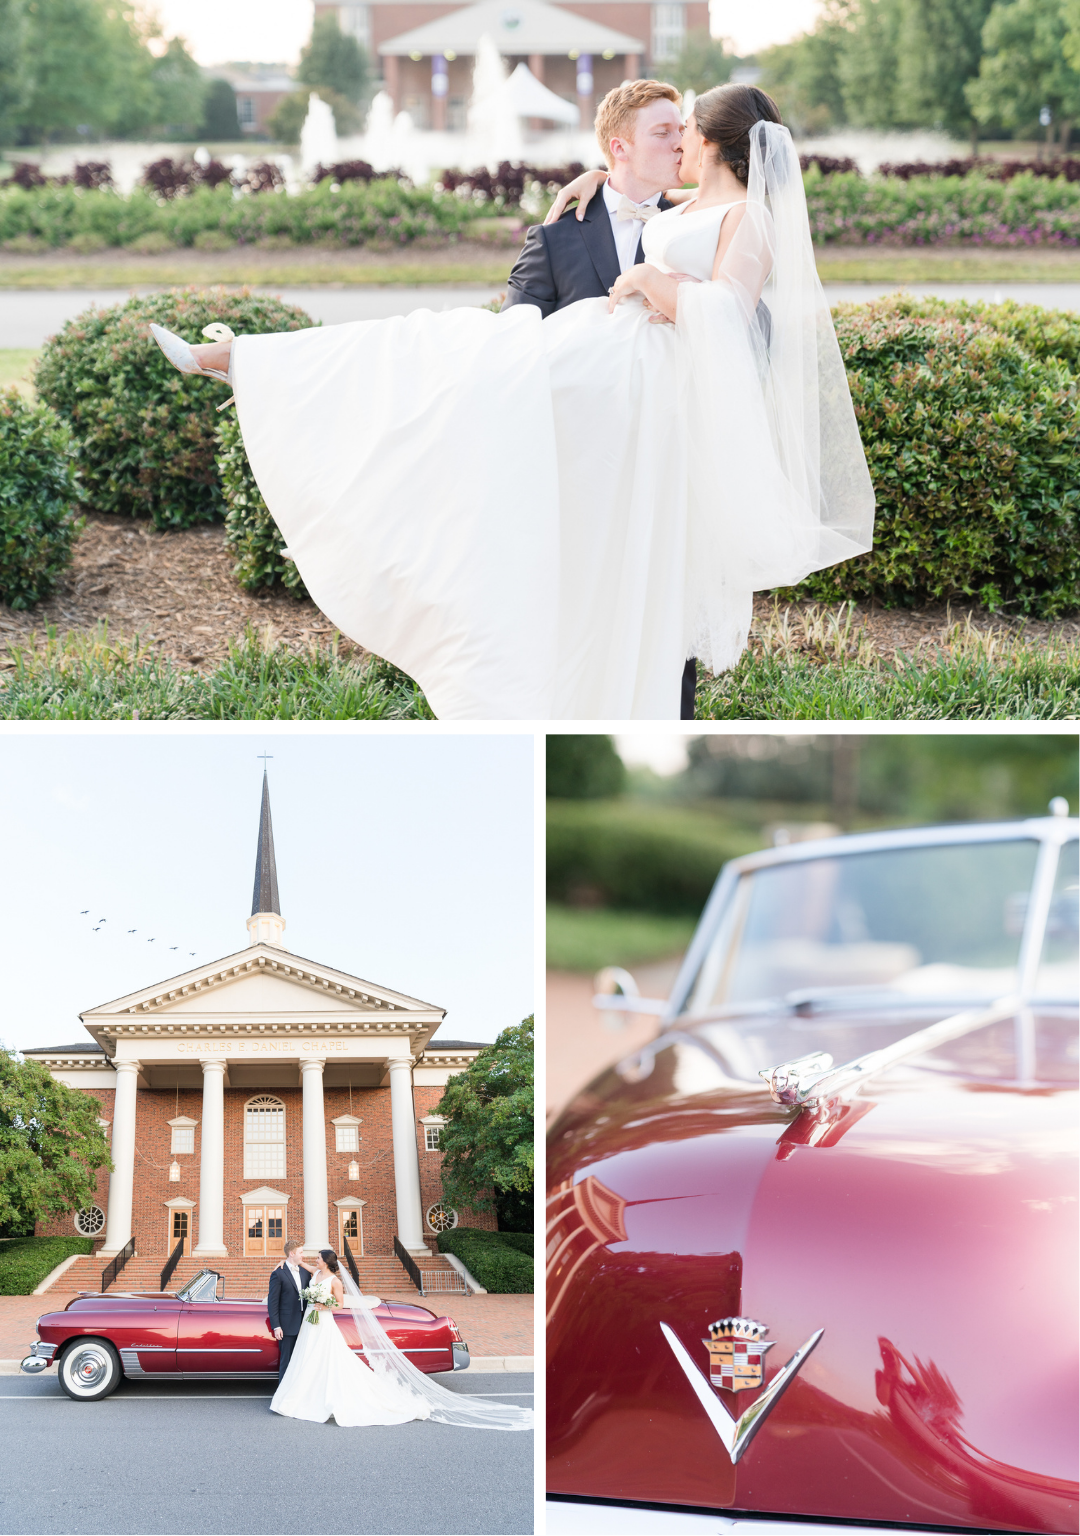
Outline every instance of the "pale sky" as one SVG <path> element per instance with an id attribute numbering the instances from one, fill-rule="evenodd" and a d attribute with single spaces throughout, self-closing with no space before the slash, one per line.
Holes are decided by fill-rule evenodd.
<path id="1" fill-rule="evenodd" d="M 360 732 L 278 734 L 272 725 L 265 732 L 5 734 L 0 764 L 0 870 L 0 953 L 5 982 L 0 1041 L 18 1047 L 89 1042 L 78 1013 L 247 947 L 261 796 L 262 752 L 270 753 L 269 778 L 285 944 L 293 953 L 447 1008 L 442 1038 L 489 1041 L 533 1010 L 533 737 Z"/>
<path id="2" fill-rule="evenodd" d="M 151 0 L 148 9 L 156 10 L 168 36 L 183 35 L 199 63 L 209 65 L 235 60 L 295 63 L 311 29 L 312 0 Z M 711 0 L 712 32 L 732 39 L 736 52 L 743 56 L 776 42 L 784 42 L 812 26 L 819 0 L 758 0 L 750 6 L 743 0 Z"/>

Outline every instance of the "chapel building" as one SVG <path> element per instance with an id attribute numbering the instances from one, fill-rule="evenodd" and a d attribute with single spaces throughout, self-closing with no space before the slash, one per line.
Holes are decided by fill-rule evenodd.
<path id="1" fill-rule="evenodd" d="M 439 1102 L 449 1077 L 467 1068 L 485 1044 L 436 1038 L 445 1009 L 289 952 L 280 908 L 268 785 L 264 772 L 253 900 L 245 949 L 80 1014 L 90 1039 L 79 1044 L 25 1050 L 58 1080 L 99 1100 L 114 1167 L 99 1173 L 94 1203 L 83 1211 L 38 1224 L 38 1234 L 76 1231 L 94 1238 L 98 1262 L 134 1253 L 159 1265 L 183 1243 L 178 1281 L 203 1264 L 224 1271 L 276 1265 L 288 1236 L 300 1237 L 308 1249 L 346 1246 L 358 1260 L 393 1257 L 396 1240 L 422 1267 L 446 1265 L 435 1257 L 435 1237 L 460 1219 L 442 1198 Z M 467 1225 L 495 1228 L 494 1213 L 460 1212 Z"/>

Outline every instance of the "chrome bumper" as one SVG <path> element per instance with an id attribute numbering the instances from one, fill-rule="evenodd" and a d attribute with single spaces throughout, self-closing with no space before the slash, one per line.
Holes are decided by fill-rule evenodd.
<path id="1" fill-rule="evenodd" d="M 52 1361 L 57 1345 L 36 1341 L 30 1348 L 30 1353 L 20 1362 L 20 1369 L 29 1374 L 36 1374 L 48 1367 Z"/>
<path id="2" fill-rule="evenodd" d="M 452 1342 L 453 1362 L 453 1371 L 468 1369 L 470 1365 L 470 1354 L 468 1345 L 464 1343 Z"/>
<path id="3" fill-rule="evenodd" d="M 690 1511 L 676 1512 L 660 1507 L 652 1508 L 635 1505 L 605 1504 L 549 1499 L 546 1504 L 546 1536 L 685 1536 L 758 1536 L 902 1536 L 903 1527 L 864 1527 L 853 1523 L 811 1522 L 800 1518 L 728 1516 L 718 1513 Z"/>

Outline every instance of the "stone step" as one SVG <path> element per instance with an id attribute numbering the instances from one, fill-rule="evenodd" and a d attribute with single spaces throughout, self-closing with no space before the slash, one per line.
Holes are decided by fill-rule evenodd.
<path id="1" fill-rule="evenodd" d="M 225 1278 L 226 1294 L 248 1289 L 252 1295 L 264 1295 L 270 1271 L 275 1265 L 265 1259 L 226 1256 L 208 1261 L 187 1256 L 180 1260 L 168 1284 L 169 1289 L 177 1289 L 205 1267 L 217 1270 Z M 412 1292 L 415 1288 L 405 1268 L 395 1256 L 375 1255 L 357 1259 L 361 1289 L 370 1294 Z M 160 1286 L 160 1275 L 168 1255 L 140 1253 L 128 1261 L 110 1287 L 110 1291 L 157 1291 Z M 95 1254 L 82 1256 L 54 1284 L 58 1289 L 99 1291 L 106 1262 Z M 452 1275 L 456 1272 L 443 1255 L 437 1254 L 417 1260 L 424 1274 L 435 1272 Z"/>

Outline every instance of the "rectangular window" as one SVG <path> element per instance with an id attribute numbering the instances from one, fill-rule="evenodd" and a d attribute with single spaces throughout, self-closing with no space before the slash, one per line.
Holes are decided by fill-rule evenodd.
<path id="1" fill-rule="evenodd" d="M 440 1126 L 430 1126 L 425 1127 L 425 1150 L 430 1152 L 439 1150 L 439 1144 Z"/>
<path id="2" fill-rule="evenodd" d="M 336 1126 L 336 1152 L 354 1152 L 358 1150 L 358 1129 L 354 1126 Z"/>
<path id="3" fill-rule="evenodd" d="M 194 1126 L 173 1126 L 171 1150 L 172 1154 L 194 1154 Z"/>
<path id="4" fill-rule="evenodd" d="M 344 34 L 353 36 L 360 45 L 370 53 L 371 49 L 371 25 L 370 8 L 367 4 L 348 3 L 339 8 L 339 28 Z"/>
<path id="5" fill-rule="evenodd" d="M 652 6 L 652 58 L 654 62 L 676 59 L 682 50 L 686 39 L 686 5 L 679 3 L 659 3 Z"/>
<path id="6" fill-rule="evenodd" d="M 254 99 L 250 96 L 237 96 L 237 103 L 238 118 L 241 128 L 254 126 L 256 122 L 256 109 Z"/>

